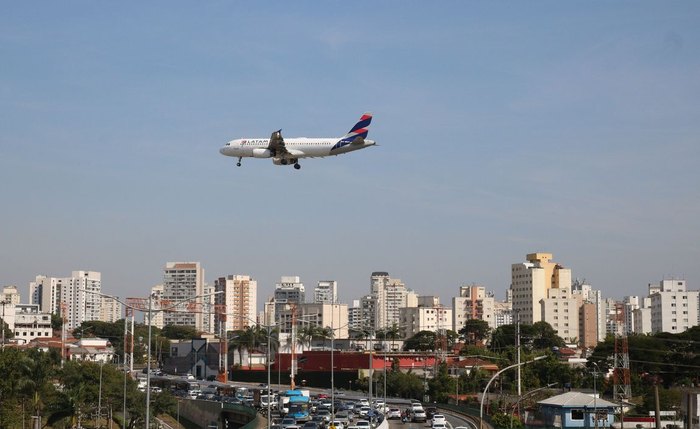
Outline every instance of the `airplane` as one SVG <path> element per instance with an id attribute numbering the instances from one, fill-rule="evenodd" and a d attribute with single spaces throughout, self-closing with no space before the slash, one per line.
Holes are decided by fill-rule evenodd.
<path id="1" fill-rule="evenodd" d="M 350 131 L 342 137 L 328 138 L 290 138 L 284 139 L 280 130 L 273 132 L 270 138 L 244 138 L 231 140 L 220 149 L 220 153 L 225 156 L 238 157 L 237 167 L 241 167 L 241 159 L 245 157 L 260 158 L 272 158 L 274 165 L 293 165 L 296 170 L 300 169 L 299 159 L 319 157 L 334 156 L 373 146 L 377 143 L 372 140 L 366 139 L 372 118 L 371 113 L 364 113 Z"/>

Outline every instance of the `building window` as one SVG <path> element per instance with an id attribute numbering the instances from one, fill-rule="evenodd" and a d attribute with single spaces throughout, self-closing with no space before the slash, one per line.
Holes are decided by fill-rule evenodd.
<path id="1" fill-rule="evenodd" d="M 572 409 L 571 412 L 571 419 L 574 420 L 583 420 L 584 418 L 584 410 L 582 409 Z"/>

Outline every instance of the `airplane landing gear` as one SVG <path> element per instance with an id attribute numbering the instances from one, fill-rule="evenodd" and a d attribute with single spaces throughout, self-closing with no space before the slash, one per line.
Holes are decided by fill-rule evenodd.
<path id="1" fill-rule="evenodd" d="M 239 159 L 236 165 L 239 167 L 241 166 L 241 163 L 242 157 L 239 157 Z"/>
<path id="2" fill-rule="evenodd" d="M 296 163 L 295 162 L 294 167 L 297 171 L 298 170 L 301 168 L 300 164 Z"/>

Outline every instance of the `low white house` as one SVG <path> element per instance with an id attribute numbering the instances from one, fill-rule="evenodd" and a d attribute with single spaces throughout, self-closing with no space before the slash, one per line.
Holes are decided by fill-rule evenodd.
<path id="1" fill-rule="evenodd" d="M 108 340 L 100 338 L 81 338 L 77 343 L 67 344 L 67 356 L 69 360 L 76 360 L 107 363 L 112 361 L 114 357 L 114 349 Z"/>

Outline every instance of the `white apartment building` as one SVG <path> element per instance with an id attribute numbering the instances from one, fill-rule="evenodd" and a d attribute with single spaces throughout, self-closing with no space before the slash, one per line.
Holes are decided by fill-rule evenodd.
<path id="1" fill-rule="evenodd" d="M 168 262 L 164 268 L 163 285 L 163 291 L 161 307 L 166 307 L 178 302 L 184 302 L 172 311 L 164 313 L 163 325 L 192 326 L 199 331 L 203 331 L 203 301 L 201 297 L 204 293 L 204 271 L 199 262 Z"/>
<path id="2" fill-rule="evenodd" d="M 41 312 L 60 315 L 66 320 L 66 328 L 70 330 L 75 328 L 85 321 L 101 320 L 102 298 L 99 294 L 101 293 L 101 273 L 93 271 L 73 271 L 71 277 L 61 278 L 49 277 L 41 275 L 36 277 L 29 285 L 30 304 L 38 304 Z"/>
<path id="3" fill-rule="evenodd" d="M 36 338 L 45 338 L 52 337 L 51 314 L 40 312 L 38 304 L 16 304 L 14 307 L 14 326 L 10 328 L 14 333 L 15 340 L 22 343 L 27 343 Z"/>
<path id="4" fill-rule="evenodd" d="M 486 321 L 491 329 L 496 329 L 495 306 L 495 300 L 492 294 L 487 293 L 486 288 L 482 286 L 474 285 L 469 286 L 461 286 L 459 289 L 459 296 L 452 298 L 453 318 L 453 325 L 452 329 L 457 333 L 464 327 L 466 320 L 475 319 Z"/>
<path id="5" fill-rule="evenodd" d="M 348 320 L 348 304 L 305 303 L 296 305 L 296 329 L 297 331 L 297 336 L 303 327 L 314 326 L 320 328 L 329 328 L 334 331 L 336 339 L 343 339 L 348 338 L 349 325 Z M 293 320 L 292 311 L 289 307 L 281 310 L 278 315 L 280 332 L 279 336 L 280 340 L 280 347 L 284 350 L 291 351 L 291 340 Z M 296 347 L 301 347 L 298 343 Z"/>
<path id="6" fill-rule="evenodd" d="M 579 309 L 582 303 L 581 295 L 573 295 L 569 287 L 559 287 L 557 288 L 550 288 L 547 292 L 547 298 L 541 299 L 541 313 L 540 320 L 549 323 L 556 332 L 558 336 L 568 343 L 576 343 L 580 340 L 579 329 Z"/>
<path id="7" fill-rule="evenodd" d="M 543 299 L 548 298 L 547 291 L 553 288 L 571 288 L 571 271 L 552 261 L 552 253 L 533 253 L 526 256 L 527 262 L 512 265 L 511 270 L 512 279 L 511 286 L 513 311 L 518 313 L 521 322 L 525 324 L 532 324 L 542 320 L 542 314 L 540 303 Z"/>
<path id="8" fill-rule="evenodd" d="M 417 299 L 416 295 L 406 288 L 404 283 L 399 279 L 392 279 L 387 272 L 373 272 L 371 276 L 371 283 L 370 294 L 375 302 L 374 308 L 375 314 L 368 314 L 370 326 L 374 320 L 374 326 L 375 330 L 384 329 L 400 324 L 400 309 L 410 306 L 415 306 L 412 301 Z"/>
<path id="9" fill-rule="evenodd" d="M 290 304 L 298 305 L 306 302 L 304 285 L 298 276 L 282 276 L 280 282 L 276 283 L 274 292 L 275 312 L 275 322 L 279 324 L 279 315 L 283 311 L 290 308 Z"/>
<path id="10" fill-rule="evenodd" d="M 495 328 L 506 325 L 510 325 L 513 324 L 512 301 L 494 301 L 494 324 Z"/>
<path id="11" fill-rule="evenodd" d="M 651 321 L 651 298 L 646 297 L 643 301 L 643 305 L 641 307 L 634 310 L 634 334 L 651 334 L 652 330 Z"/>
<path id="12" fill-rule="evenodd" d="M 359 300 L 353 300 L 352 305 L 348 310 L 348 318 L 349 330 L 357 331 L 361 330 L 364 324 L 362 313 L 362 307 Z"/>
<path id="13" fill-rule="evenodd" d="M 215 323 L 216 313 L 215 300 L 216 298 L 214 294 L 215 290 L 214 286 L 211 286 L 205 283 L 203 290 L 204 290 L 204 295 L 202 298 L 202 331 L 206 333 L 219 334 L 221 333 L 215 330 Z"/>
<path id="14" fill-rule="evenodd" d="M 164 322 L 164 311 L 157 311 L 155 312 L 151 312 L 152 320 L 151 326 L 163 329 L 165 325 Z M 164 286 L 161 284 L 151 287 L 151 294 L 153 302 L 161 303 L 163 298 Z M 149 324 L 148 317 L 148 312 L 144 312 L 144 322 L 147 326 Z"/>
<path id="15" fill-rule="evenodd" d="M 60 314 L 60 279 L 58 278 L 40 275 L 35 277 L 34 281 L 29 283 L 29 291 L 30 303 L 39 305 L 42 312 L 56 314 Z"/>
<path id="16" fill-rule="evenodd" d="M 21 302 L 21 297 L 16 287 L 14 286 L 5 286 L 1 297 L 0 298 L 0 318 L 7 324 L 9 329 L 13 331 L 15 322 L 15 307 Z M 0 324 L 0 330 L 2 327 Z"/>
<path id="17" fill-rule="evenodd" d="M 422 331 L 441 332 L 445 330 L 452 329 L 453 316 L 452 315 L 452 309 L 438 304 L 437 306 L 413 307 L 405 307 L 400 309 L 400 322 L 399 326 L 403 329 L 407 339 Z"/>
<path id="18" fill-rule="evenodd" d="M 100 301 L 99 320 L 104 322 L 113 323 L 121 319 L 122 319 L 123 305 L 119 302 L 113 299 L 107 297 L 101 296 Z"/>
<path id="19" fill-rule="evenodd" d="M 216 304 L 224 306 L 225 317 L 216 316 L 215 324 L 217 333 L 223 331 L 227 332 L 232 331 L 241 330 L 256 323 L 257 296 L 257 281 L 253 279 L 248 275 L 229 275 L 227 276 L 218 278 L 215 282 L 215 288 L 216 292 L 224 292 L 215 296 Z M 270 320 L 274 320 L 273 316 Z"/>
<path id="20" fill-rule="evenodd" d="M 314 303 L 338 303 L 337 294 L 337 281 L 331 280 L 324 280 L 318 282 L 316 287 L 314 291 Z"/>
<path id="21" fill-rule="evenodd" d="M 101 273 L 92 271 L 73 271 L 70 278 L 63 278 L 59 279 L 60 294 L 60 303 L 61 309 L 60 313 L 66 322 L 66 329 L 71 330 L 76 328 L 86 321 L 96 321 L 100 320 L 100 311 L 102 302 L 101 291 Z"/>
<path id="22" fill-rule="evenodd" d="M 685 280 L 673 280 L 662 280 L 658 286 L 649 284 L 649 297 L 651 301 L 651 329 L 652 333 L 664 332 L 673 333 L 678 333 L 683 332 L 694 326 L 698 326 L 698 317 L 699 311 L 698 307 L 699 291 L 688 291 Z"/>

